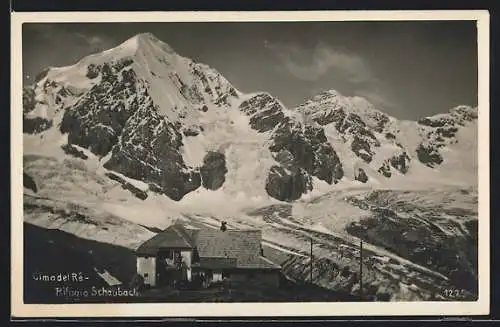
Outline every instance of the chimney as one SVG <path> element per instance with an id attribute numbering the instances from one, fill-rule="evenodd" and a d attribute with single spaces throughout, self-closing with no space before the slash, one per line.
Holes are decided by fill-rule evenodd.
<path id="1" fill-rule="evenodd" d="M 227 225 L 226 227 L 227 222 L 223 221 L 221 223 L 220 230 L 222 231 L 226 231 L 227 229 Z"/>

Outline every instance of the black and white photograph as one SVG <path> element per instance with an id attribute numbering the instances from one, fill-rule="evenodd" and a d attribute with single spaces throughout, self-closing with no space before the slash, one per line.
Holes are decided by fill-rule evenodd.
<path id="1" fill-rule="evenodd" d="M 261 304 L 269 307 L 286 303 L 334 305 L 338 303 L 413 303 L 425 312 L 457 302 L 463 309 L 488 300 L 488 255 L 488 219 L 488 173 L 489 131 L 487 82 L 480 70 L 489 56 L 480 55 L 479 22 L 472 13 L 469 19 L 339 19 L 323 20 L 215 19 L 181 19 L 112 20 L 112 13 L 92 13 L 81 19 L 68 12 L 67 19 L 27 19 L 18 24 L 17 70 L 13 70 L 14 99 L 11 111 L 18 127 L 16 152 L 18 167 L 12 169 L 20 212 L 12 217 L 13 241 L 20 254 L 13 278 L 17 279 L 20 302 L 30 305 L 141 304 Z"/>

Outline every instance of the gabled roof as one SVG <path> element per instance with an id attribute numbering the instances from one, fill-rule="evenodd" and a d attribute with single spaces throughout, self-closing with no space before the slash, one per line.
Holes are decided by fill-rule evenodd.
<path id="1" fill-rule="evenodd" d="M 156 255 L 157 251 L 161 248 L 175 248 L 179 249 L 192 248 L 194 247 L 194 233 L 188 230 L 179 224 L 173 224 L 166 229 L 162 232 L 157 234 L 148 240 L 138 247 L 136 251 L 137 254 L 150 255 Z"/>
<path id="2" fill-rule="evenodd" d="M 198 263 L 197 266 L 202 268 L 209 269 L 217 269 L 232 268 L 236 268 L 237 266 L 237 259 L 235 258 L 227 258 L 207 257 L 200 257 L 199 265 Z"/>
<path id="3" fill-rule="evenodd" d="M 142 244 L 136 251 L 137 254 L 155 256 L 160 248 L 196 248 L 199 259 L 199 266 L 210 269 L 219 268 L 244 268 L 277 269 L 281 267 L 261 256 L 261 248 L 262 234 L 260 230 L 225 230 L 205 228 L 197 229 L 188 229 L 180 223 L 175 223 Z"/>
<path id="4" fill-rule="evenodd" d="M 273 264 L 268 261 L 263 260 L 261 256 L 261 230 L 228 230 L 224 231 L 212 229 L 201 229 L 198 233 L 196 241 L 198 251 L 200 258 L 224 258 L 236 260 L 236 268 L 279 268 L 279 266 Z"/>

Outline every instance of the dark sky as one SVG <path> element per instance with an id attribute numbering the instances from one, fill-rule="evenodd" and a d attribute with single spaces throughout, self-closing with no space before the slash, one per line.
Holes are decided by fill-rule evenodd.
<path id="1" fill-rule="evenodd" d="M 138 33 L 150 32 L 173 47 L 179 54 L 207 64 L 218 70 L 242 92 L 267 91 L 280 99 L 285 105 L 292 107 L 301 103 L 322 90 L 335 89 L 346 95 L 363 95 L 382 110 L 400 119 L 413 119 L 445 111 L 458 104 L 477 105 L 477 31 L 475 21 L 394 21 L 390 22 L 302 22 L 180 23 L 97 23 L 75 24 L 23 24 L 23 62 L 25 83 L 30 83 L 35 75 L 46 67 L 70 65 L 86 55 L 115 46 Z"/>

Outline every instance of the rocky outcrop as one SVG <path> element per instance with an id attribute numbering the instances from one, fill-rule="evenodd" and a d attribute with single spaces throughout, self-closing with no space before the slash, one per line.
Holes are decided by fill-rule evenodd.
<path id="1" fill-rule="evenodd" d="M 24 188 L 27 188 L 31 190 L 36 193 L 38 192 L 38 188 L 35 181 L 34 180 L 31 176 L 23 172 L 23 184 Z"/>
<path id="2" fill-rule="evenodd" d="M 410 158 L 406 152 L 401 152 L 403 153 L 392 156 L 389 160 L 391 166 L 403 174 L 407 174 L 409 167 Z"/>
<path id="3" fill-rule="evenodd" d="M 357 135 L 355 135 L 351 143 L 351 149 L 356 155 L 357 156 L 367 163 L 369 163 L 372 161 L 374 153 L 371 148 L 369 143 L 366 139 L 362 138 L 361 138 Z"/>
<path id="4" fill-rule="evenodd" d="M 263 133 L 271 130 L 281 123 L 286 123 L 289 119 L 284 115 L 281 104 L 273 97 L 266 93 L 261 93 L 250 98 L 244 101 L 240 104 L 240 110 L 250 117 L 250 124 L 253 129 Z"/>
<path id="5" fill-rule="evenodd" d="M 179 149 L 182 145 L 182 136 L 176 129 L 174 125 L 159 115 L 155 107 L 151 103 L 141 107 L 127 122 L 123 129 L 119 142 L 113 147 L 110 159 L 105 163 L 104 167 L 121 173 L 129 177 L 149 183 L 156 183 L 164 193 L 172 199 L 178 201 L 186 194 L 198 188 L 202 184 L 199 172 L 186 166 Z"/>
<path id="6" fill-rule="evenodd" d="M 94 79 L 94 78 L 98 77 L 100 71 L 100 67 L 93 64 L 91 64 L 87 66 L 87 70 L 86 77 L 90 79 Z"/>
<path id="7" fill-rule="evenodd" d="M 322 128 L 318 128 L 308 125 L 303 128 L 301 124 L 295 122 L 289 121 L 285 124 L 280 124 L 273 135 L 272 142 L 269 148 L 271 151 L 275 160 L 281 164 L 280 169 L 276 167 L 272 168 L 270 172 L 268 181 L 273 184 L 273 187 L 267 187 L 268 193 L 272 196 L 278 199 L 283 199 L 290 200 L 296 198 L 298 192 L 305 192 L 310 189 L 309 182 L 310 178 L 314 176 L 330 184 L 338 182 L 343 176 L 343 170 L 342 165 L 335 151 L 327 141 Z M 295 185 L 294 191 L 289 192 L 285 189 L 291 184 Z M 280 191 L 275 191 L 278 186 L 285 188 Z M 294 173 L 286 173 L 285 169 L 290 171 Z M 299 183 L 297 179 L 304 181 Z M 276 180 L 280 180 L 277 183 L 273 183 Z"/>
<path id="8" fill-rule="evenodd" d="M 206 154 L 204 158 L 202 167 L 200 169 L 200 173 L 203 187 L 210 190 L 217 190 L 224 184 L 225 180 L 225 175 L 228 171 L 226 165 L 225 156 L 223 153 L 215 152 L 211 151 Z"/>
<path id="9" fill-rule="evenodd" d="M 369 111 L 370 115 L 362 118 L 360 113 L 356 112 L 355 107 L 351 100 L 334 91 L 330 90 L 321 93 L 315 96 L 310 100 L 295 109 L 322 126 L 332 125 L 345 142 L 350 142 L 351 151 L 365 162 L 370 163 L 373 159 L 375 152 L 375 148 L 380 147 L 380 142 L 373 132 L 382 132 L 389 121 L 387 115 L 377 111 L 374 108 Z M 368 107 L 368 103 L 364 100 L 363 105 Z M 358 98 L 356 102 L 362 102 Z"/>
<path id="10" fill-rule="evenodd" d="M 370 117 L 374 122 L 375 123 L 373 127 L 374 130 L 379 133 L 383 133 L 383 132 L 390 121 L 389 117 L 385 114 L 375 110 L 373 110 L 372 113 L 371 117 Z"/>
<path id="11" fill-rule="evenodd" d="M 194 103 L 202 104 L 205 98 L 207 97 L 214 103 L 219 106 L 226 106 L 230 104 L 230 99 L 239 97 L 235 88 L 220 74 L 214 70 L 213 70 L 207 65 L 192 61 L 189 65 L 190 74 L 195 77 L 198 82 L 193 84 L 190 86 L 184 86 L 185 92 L 190 96 Z M 187 99 L 191 99 L 188 96 Z M 204 110 L 206 112 L 208 108 Z"/>
<path id="12" fill-rule="evenodd" d="M 117 63 L 116 65 L 103 64 L 101 82 L 95 85 L 73 106 L 65 111 L 60 127 L 60 132 L 68 134 L 68 143 L 78 145 L 89 150 L 100 157 L 106 155 L 116 143 L 128 119 L 142 106 L 151 101 L 145 89 L 139 94 L 136 86 L 138 82 L 135 73 L 132 69 L 125 70 L 118 74 L 121 64 Z"/>
<path id="13" fill-rule="evenodd" d="M 312 190 L 312 181 L 309 174 L 304 169 L 299 169 L 292 171 L 286 169 L 280 166 L 273 166 L 271 168 L 266 181 L 266 190 L 269 195 L 274 198 L 281 201 L 291 201 L 299 199 L 303 194 Z"/>
<path id="14" fill-rule="evenodd" d="M 440 114 L 435 116 L 422 118 L 417 122 L 419 126 L 419 132 L 423 139 L 416 149 L 417 156 L 420 162 L 429 167 L 433 168 L 443 163 L 444 159 L 440 149 L 448 145 L 457 143 L 456 135 L 460 128 L 476 121 L 478 117 L 477 107 L 457 106 L 445 114 Z"/>
<path id="15" fill-rule="evenodd" d="M 23 133 L 32 134 L 37 134 L 47 130 L 52 127 L 52 121 L 41 117 L 30 117 L 24 116 L 23 119 Z"/>
<path id="16" fill-rule="evenodd" d="M 433 168 L 438 165 L 439 165 L 443 162 L 443 158 L 442 156 L 437 149 L 437 148 L 431 145 L 426 145 L 421 143 L 416 150 L 417 154 L 417 156 L 420 162 L 431 168 Z"/>
<path id="17" fill-rule="evenodd" d="M 269 148 L 274 158 L 279 164 L 270 170 L 266 189 L 269 195 L 278 199 L 287 201 L 297 197 L 297 192 L 307 192 L 309 188 L 307 180 L 309 180 L 314 176 L 330 184 L 338 182 L 344 174 L 340 159 L 326 137 L 323 128 L 318 125 L 305 124 L 285 115 L 283 106 L 274 98 L 266 93 L 261 93 L 246 100 L 239 106 L 240 110 L 250 117 L 250 126 L 259 132 L 270 132 L 270 143 Z M 291 183 L 297 186 L 290 192 L 287 188 Z M 304 181 L 299 183 L 298 179 Z"/>
<path id="18" fill-rule="evenodd" d="M 179 126 L 179 129 L 182 129 L 182 133 L 184 136 L 191 137 L 197 136 L 202 132 L 204 131 L 203 127 L 198 125 L 192 125 L 194 126 L 189 126 L 185 127 Z"/>
<path id="19" fill-rule="evenodd" d="M 24 88 L 23 89 L 23 112 L 26 113 L 32 111 L 35 107 L 36 103 L 35 96 L 35 91 L 32 89 L 34 88 L 26 87 Z"/>
<path id="20" fill-rule="evenodd" d="M 126 181 L 126 180 L 119 176 L 113 173 L 108 172 L 108 173 L 104 174 L 111 179 L 120 183 L 122 188 L 123 189 L 129 191 L 136 197 L 142 200 L 146 200 L 148 196 L 147 192 L 140 189 L 136 187 L 132 184 Z"/>
<path id="21" fill-rule="evenodd" d="M 385 138 L 388 140 L 395 140 L 396 138 L 396 137 L 393 133 L 389 132 L 388 131 L 385 135 Z"/>
<path id="22" fill-rule="evenodd" d="M 388 159 L 383 162 L 382 166 L 379 167 L 377 171 L 386 178 L 390 178 L 393 174 L 392 169 L 393 168 L 403 174 L 407 173 L 409 169 L 411 159 L 405 151 L 398 154 L 395 154 Z"/>
<path id="23" fill-rule="evenodd" d="M 315 176 L 329 184 L 336 184 L 343 178 L 344 174 L 343 166 L 337 154 L 329 144 L 325 142 L 321 144 L 314 148 L 314 155 L 312 175 Z"/>
<path id="24" fill-rule="evenodd" d="M 322 128 L 309 125 L 304 126 L 300 123 L 289 120 L 279 125 L 272 137 L 272 141 L 269 148 L 277 161 L 283 161 L 284 153 L 289 162 L 286 166 L 304 169 L 307 173 L 331 184 L 343 177 L 343 171 L 341 162 L 331 145 L 328 143 Z"/>
<path id="25" fill-rule="evenodd" d="M 34 116 L 28 114 L 35 109 L 37 102 L 34 89 L 30 87 L 24 87 L 23 90 L 23 133 L 32 134 L 37 134 L 42 132 L 52 127 L 52 121 L 44 117 Z"/>
<path id="26" fill-rule="evenodd" d="M 88 157 L 83 151 L 79 150 L 75 147 L 74 146 L 69 144 L 64 144 L 66 145 L 61 146 L 62 149 L 65 153 L 84 160 L 88 159 Z"/>
<path id="27" fill-rule="evenodd" d="M 360 158 L 367 163 L 371 162 L 375 152 L 374 148 L 380 147 L 380 143 L 373 133 L 359 115 L 352 113 L 350 113 L 339 126 L 337 129 L 340 133 L 349 135 L 352 137 L 351 146 L 351 150 Z"/>
<path id="28" fill-rule="evenodd" d="M 376 171 L 384 176 L 384 177 L 389 178 L 393 175 L 392 174 L 390 166 L 388 162 L 386 160 L 380 168 Z"/>
<path id="29" fill-rule="evenodd" d="M 362 183 L 366 183 L 368 181 L 368 177 L 366 173 L 362 168 L 358 168 L 358 169 L 355 175 L 355 180 L 356 180 Z"/>

